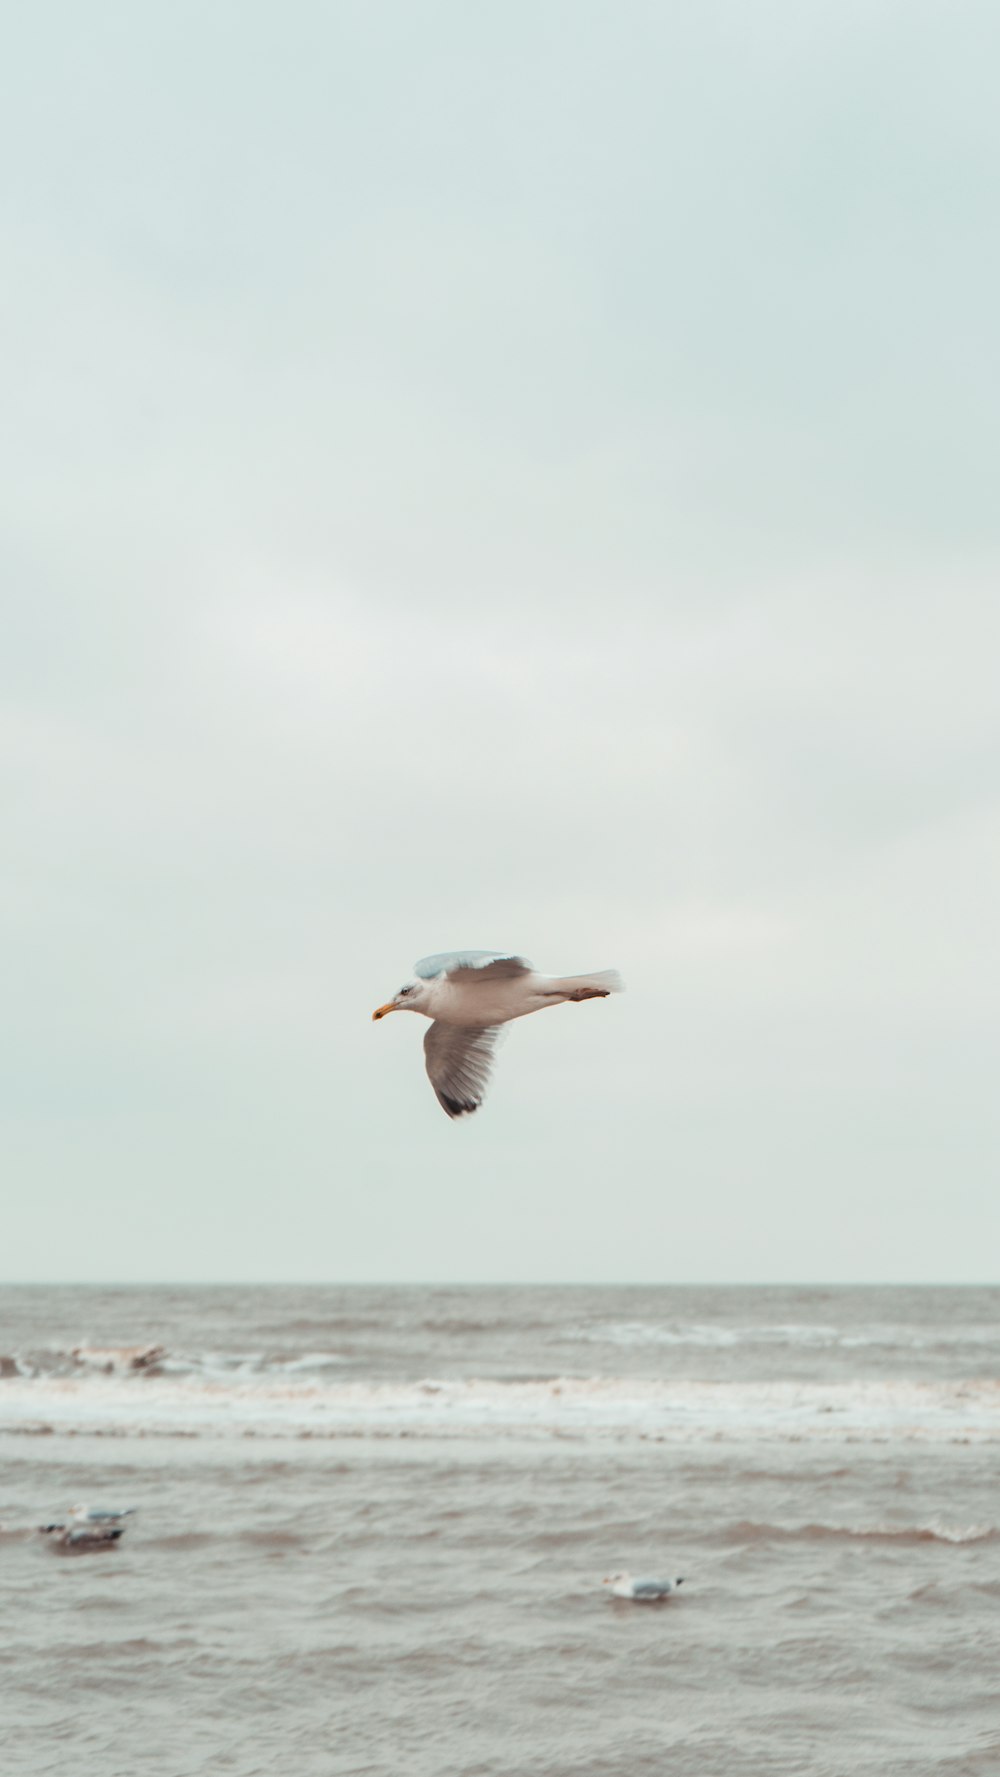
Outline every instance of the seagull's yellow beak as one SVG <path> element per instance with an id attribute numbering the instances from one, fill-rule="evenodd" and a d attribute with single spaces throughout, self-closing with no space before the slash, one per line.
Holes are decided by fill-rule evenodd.
<path id="1" fill-rule="evenodd" d="M 378 1021 L 386 1015 L 399 1008 L 392 1002 L 388 1002 L 375 1010 L 372 1015 L 372 1021 Z"/>

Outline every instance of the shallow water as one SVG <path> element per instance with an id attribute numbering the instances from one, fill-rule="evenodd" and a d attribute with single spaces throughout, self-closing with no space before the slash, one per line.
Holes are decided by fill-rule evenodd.
<path id="1" fill-rule="evenodd" d="M 1000 1490 L 1000 1292 L 983 1290 L 284 1289 L 5 1290 L 0 1317 L 0 1520 L 8 1634 L 0 1651 L 5 1773 L 267 1773 L 503 1777 L 513 1774 L 777 1774 L 1000 1773 Z M 60 1556 L 28 1531 L 79 1500 L 138 1507 L 120 1546 L 106 1555 Z M 611 1600 L 600 1578 L 623 1566 L 685 1577 L 681 1593 L 658 1608 Z"/>

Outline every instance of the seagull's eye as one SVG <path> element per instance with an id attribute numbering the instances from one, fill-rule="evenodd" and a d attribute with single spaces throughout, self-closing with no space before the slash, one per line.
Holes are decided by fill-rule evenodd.
<path id="1" fill-rule="evenodd" d="M 408 986 L 403 986 L 399 991 L 400 997 L 406 996 L 413 990 Z"/>

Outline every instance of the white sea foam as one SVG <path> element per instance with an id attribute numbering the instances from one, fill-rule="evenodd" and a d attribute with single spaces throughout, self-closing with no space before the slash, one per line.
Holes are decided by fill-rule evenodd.
<path id="1" fill-rule="evenodd" d="M 601 1323 L 575 1329 L 571 1336 L 584 1342 L 631 1348 L 656 1346 L 716 1349 L 763 1345 L 768 1346 L 843 1349 L 882 1347 L 912 1350 L 954 1346 L 1000 1347 L 1000 1330 L 975 1324 L 935 1328 L 932 1334 L 892 1324 L 875 1324 L 852 1331 L 820 1323 L 794 1323 L 719 1325 L 707 1323 L 626 1321 Z"/>
<path id="2" fill-rule="evenodd" d="M 622 1435 L 671 1441 L 822 1440 L 977 1442 L 1000 1440 L 1000 1383 L 991 1381 L 939 1382 L 895 1381 L 728 1383 L 608 1378 L 511 1381 L 435 1379 L 395 1383 L 254 1380 L 202 1375 L 120 1379 L 108 1376 L 19 1378 L 4 1382 L 0 1396 L 0 1430 L 102 1431 L 122 1435 L 329 1435 L 385 1431 L 472 1434 L 501 1431 Z"/>

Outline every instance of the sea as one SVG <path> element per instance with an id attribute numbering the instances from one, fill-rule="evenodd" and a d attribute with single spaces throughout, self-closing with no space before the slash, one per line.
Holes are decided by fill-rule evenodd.
<path id="1" fill-rule="evenodd" d="M 1000 1290 L 991 1288 L 298 1286 L 7 1287 L 0 1294 L 0 1771 L 66 1777 L 579 1777 L 1000 1777 Z M 115 1547 L 77 1555 L 38 1532 L 78 1503 L 133 1511 Z M 685 1582 L 660 1605 L 614 1598 L 603 1579 L 621 1570 Z"/>

